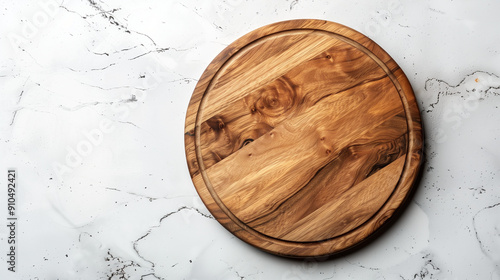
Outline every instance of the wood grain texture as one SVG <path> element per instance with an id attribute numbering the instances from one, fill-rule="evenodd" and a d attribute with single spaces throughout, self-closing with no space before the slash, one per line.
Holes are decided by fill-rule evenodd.
<path id="1" fill-rule="evenodd" d="M 415 97 L 406 76 L 392 58 L 375 43 L 360 33 L 339 24 L 316 20 L 294 20 L 269 25 L 253 31 L 234 42 L 218 55 L 207 68 L 198 82 L 187 111 L 185 129 L 185 144 L 188 167 L 196 189 L 209 210 L 220 223 L 239 238 L 270 253 L 292 257 L 330 256 L 352 249 L 367 240 L 386 225 L 407 200 L 415 186 L 422 160 L 423 140 L 421 121 Z"/>

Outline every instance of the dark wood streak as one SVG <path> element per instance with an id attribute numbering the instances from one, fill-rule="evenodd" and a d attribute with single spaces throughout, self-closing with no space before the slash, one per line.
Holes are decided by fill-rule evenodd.
<path id="1" fill-rule="evenodd" d="M 343 169 L 338 165 L 345 164 L 350 159 L 355 161 L 363 149 L 365 153 L 370 154 L 373 160 L 366 160 L 366 163 L 362 165 L 363 168 L 358 169 L 354 180 L 350 180 L 345 189 L 347 190 L 357 183 L 369 177 L 398 158 L 405 155 L 407 151 L 407 133 L 406 132 L 393 140 L 364 142 L 367 140 L 360 140 L 342 149 L 338 156 L 334 158 L 318 170 L 314 176 L 300 188 L 301 189 L 285 200 L 276 207 L 273 207 L 273 211 L 268 214 L 272 214 L 275 211 L 287 212 L 284 208 L 280 209 L 284 204 L 300 192 L 308 192 L 307 195 L 311 196 L 311 193 L 317 193 L 317 191 L 312 191 L 307 187 L 318 187 L 320 182 L 327 183 L 334 179 L 346 181 L 344 176 L 339 177 L 338 169 Z M 255 222 L 259 219 L 268 215 L 265 215 L 246 222 L 251 224 Z M 383 125 L 385 126 L 394 125 L 394 120 L 392 119 Z M 400 124 L 404 124 L 404 117 L 398 116 Z M 331 187 L 328 191 L 330 196 L 334 197 L 336 194 L 331 192 Z M 310 201 L 314 202 L 322 198 L 318 197 Z M 338 193 L 339 189 L 332 189 Z M 377 150 L 375 147 L 381 147 Z M 385 146 L 389 148 L 384 149 Z M 254 226 L 258 226 L 256 223 Z"/>
<path id="2" fill-rule="evenodd" d="M 381 125 L 379 130 L 386 133 L 393 127 L 392 134 L 386 134 L 386 139 L 380 138 L 374 142 L 372 136 L 361 139 L 342 149 L 339 155 L 319 169 L 313 177 L 294 193 L 287 197 L 277 205 L 270 207 L 269 212 L 244 222 L 264 234 L 269 234 L 268 229 L 275 230 L 277 224 L 282 224 L 282 219 L 291 222 L 300 220 L 319 208 L 329 200 L 334 199 L 349 190 L 355 185 L 371 176 L 383 168 L 406 154 L 407 150 L 407 134 L 404 129 L 406 125 L 404 117 L 399 115 Z M 335 237 L 353 228 L 342 228 L 337 231 L 330 229 L 331 236 L 325 237 L 325 239 Z M 349 177 L 340 171 L 354 169 L 356 173 Z M 364 220 L 359 222 L 360 225 L 372 215 L 364 216 Z M 351 168 L 351 164 L 356 164 L 359 168 Z M 403 134 L 398 136 L 402 130 Z M 399 127 L 403 129 L 394 129 Z M 356 208 L 351 210 L 355 212 Z"/>

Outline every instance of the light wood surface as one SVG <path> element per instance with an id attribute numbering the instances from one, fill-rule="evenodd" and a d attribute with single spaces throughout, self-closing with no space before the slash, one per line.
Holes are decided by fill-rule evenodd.
<path id="1" fill-rule="evenodd" d="M 253 31 L 234 42 L 218 55 L 207 68 L 198 82 L 188 107 L 185 128 L 185 144 L 188 166 L 194 185 L 206 206 L 220 223 L 239 238 L 270 253 L 292 257 L 331 256 L 355 248 L 371 238 L 388 224 L 409 198 L 415 186 L 422 160 L 423 139 L 419 112 L 412 89 L 404 73 L 389 55 L 367 37 L 340 24 L 317 20 L 294 20 L 269 25 Z"/>

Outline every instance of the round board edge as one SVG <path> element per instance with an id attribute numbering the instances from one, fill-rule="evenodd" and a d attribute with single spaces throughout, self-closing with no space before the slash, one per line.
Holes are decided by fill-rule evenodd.
<path id="1" fill-rule="evenodd" d="M 215 57 L 203 73 L 195 88 L 186 113 L 185 130 L 186 137 L 193 137 L 196 133 L 196 118 L 202 98 L 212 79 L 225 62 L 229 60 L 234 54 L 247 45 L 260 38 L 279 32 L 297 29 L 316 29 L 334 33 L 354 41 L 374 55 L 377 59 L 394 63 L 397 67 L 388 74 L 399 83 L 398 92 L 405 97 L 403 102 L 407 118 L 409 141 L 405 170 L 408 171 L 399 179 L 406 183 L 395 190 L 383 207 L 368 221 L 359 227 L 374 226 L 363 238 L 357 238 L 352 232 L 329 240 L 317 242 L 290 242 L 268 237 L 257 232 L 245 225 L 236 223 L 217 205 L 200 175 L 196 180 L 192 177 L 193 183 L 200 197 L 208 209 L 220 224 L 240 239 L 252 245 L 272 254 L 295 258 L 326 257 L 341 255 L 360 247 L 370 241 L 388 227 L 399 215 L 405 207 L 416 188 L 423 161 L 423 142 L 424 138 L 420 114 L 413 90 L 406 76 L 396 63 L 378 44 L 359 32 L 343 25 L 325 20 L 305 19 L 278 22 L 261 27 L 244 35 L 232 43 Z M 197 161 L 196 153 L 188 153 L 186 148 L 186 161 Z M 352 36 L 368 39 L 364 44 L 351 39 Z M 188 169 L 192 175 L 193 168 L 188 163 Z"/>

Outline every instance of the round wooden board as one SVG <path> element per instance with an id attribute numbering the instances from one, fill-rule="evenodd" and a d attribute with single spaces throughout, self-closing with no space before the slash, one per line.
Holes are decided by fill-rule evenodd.
<path id="1" fill-rule="evenodd" d="M 422 161 L 423 139 L 420 115 L 411 86 L 404 73 L 390 56 L 373 41 L 356 31 L 336 23 L 317 20 L 293 20 L 272 24 L 255 30 L 237 40 L 220 53 L 205 70 L 194 91 L 187 111 L 185 129 L 185 146 L 189 171 L 197 191 L 210 212 L 225 228 L 244 241 L 270 253 L 291 257 L 308 257 L 331 256 L 354 248 L 363 243 L 388 224 L 409 198 L 414 188 Z"/>

